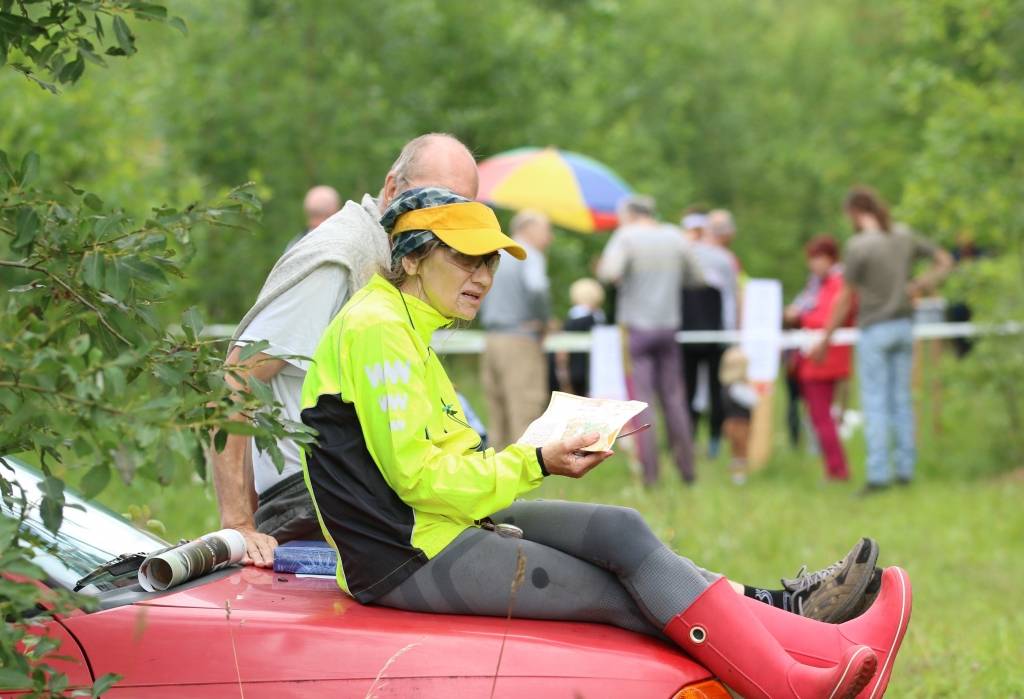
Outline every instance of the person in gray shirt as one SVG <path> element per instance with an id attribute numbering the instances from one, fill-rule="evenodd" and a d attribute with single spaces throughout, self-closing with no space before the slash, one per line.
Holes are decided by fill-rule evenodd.
<path id="1" fill-rule="evenodd" d="M 521 261 L 504 254 L 491 288 L 481 307 L 480 320 L 486 332 L 484 353 L 481 359 L 481 376 L 489 408 L 488 440 L 490 445 L 499 450 L 512 443 L 524 433 L 530 422 L 543 413 L 549 398 L 547 364 L 542 345 L 543 336 L 550 314 L 550 293 L 544 253 L 552 241 L 552 226 L 545 214 L 525 209 L 513 218 L 510 226 L 512 237 L 527 250 L 527 258 Z"/>
<path id="2" fill-rule="evenodd" d="M 685 385 L 680 371 L 681 355 L 675 335 L 681 321 L 681 287 L 703 285 L 704 279 L 691 247 L 676 228 L 657 221 L 653 197 L 631 195 L 618 207 L 621 226 L 612 236 L 602 254 L 597 270 L 599 279 L 618 286 L 616 321 L 627 329 L 631 374 L 628 382 L 631 397 L 648 403 L 652 411 L 655 395 L 659 399 L 665 419 L 674 460 L 684 482 L 693 483 L 695 476 L 690 418 L 685 407 Z M 655 430 L 651 429 L 637 434 L 638 455 L 642 464 L 645 484 L 652 487 L 658 480 L 658 457 Z M 654 416 L 645 411 L 643 421 L 655 424 Z"/>

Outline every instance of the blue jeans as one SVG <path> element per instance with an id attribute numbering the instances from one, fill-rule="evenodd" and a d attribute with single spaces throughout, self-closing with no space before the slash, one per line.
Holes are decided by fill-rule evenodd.
<path id="1" fill-rule="evenodd" d="M 891 432 L 895 433 L 895 446 L 894 459 L 897 477 L 909 480 L 913 475 L 916 456 L 911 388 L 912 344 L 912 321 L 908 318 L 880 322 L 862 328 L 860 341 L 856 351 L 862 407 L 865 417 L 865 432 L 867 447 L 867 482 L 875 484 L 884 484 L 890 481 L 889 443 Z"/>

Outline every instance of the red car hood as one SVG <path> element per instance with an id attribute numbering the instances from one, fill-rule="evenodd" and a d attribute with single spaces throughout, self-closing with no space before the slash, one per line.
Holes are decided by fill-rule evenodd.
<path id="1" fill-rule="evenodd" d="M 375 678 L 385 666 L 388 677 L 566 677 L 636 680 L 674 688 L 710 677 L 709 673 L 667 643 L 606 625 L 412 613 L 359 604 L 339 590 L 332 579 L 303 577 L 246 567 L 210 583 L 136 604 L 68 619 L 66 623 L 82 642 L 97 672 L 116 671 L 123 675 L 125 684 L 157 684 L 165 682 L 270 682 Z M 167 671 L 160 669 L 162 656 L 167 656 Z"/>

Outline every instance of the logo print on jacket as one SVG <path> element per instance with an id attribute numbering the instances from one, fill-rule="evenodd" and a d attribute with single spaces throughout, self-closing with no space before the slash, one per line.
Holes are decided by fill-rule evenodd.
<path id="1" fill-rule="evenodd" d="M 410 375 L 410 363 L 407 361 L 396 360 L 392 362 L 386 361 L 369 366 L 364 367 L 367 377 L 373 388 L 376 388 L 382 383 L 386 382 L 387 384 L 408 383 Z"/>

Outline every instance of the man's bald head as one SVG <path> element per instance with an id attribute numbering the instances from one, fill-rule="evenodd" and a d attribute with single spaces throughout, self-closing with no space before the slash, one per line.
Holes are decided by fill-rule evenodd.
<path id="1" fill-rule="evenodd" d="M 469 199 L 476 199 L 478 187 L 478 174 L 475 160 L 468 148 L 455 137 L 445 133 L 430 133 L 418 137 L 407 143 L 390 169 L 381 193 L 381 209 L 385 208 L 399 192 L 418 187 L 433 186 L 445 188 Z"/>
<path id="2" fill-rule="evenodd" d="M 341 205 L 340 196 L 334 188 L 324 185 L 319 185 L 310 189 L 305 196 L 303 206 L 306 218 L 308 230 L 312 230 L 319 226 L 322 222 L 338 211 Z"/>

